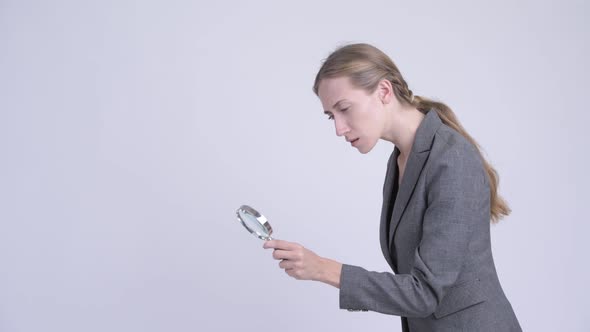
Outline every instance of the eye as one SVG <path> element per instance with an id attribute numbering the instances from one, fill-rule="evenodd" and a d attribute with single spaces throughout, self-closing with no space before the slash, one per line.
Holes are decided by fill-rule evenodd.
<path id="1" fill-rule="evenodd" d="M 345 112 L 346 111 L 350 108 L 349 107 L 341 109 L 341 112 Z"/>
<path id="2" fill-rule="evenodd" d="M 329 120 L 333 120 L 334 119 L 333 115 L 329 115 L 328 118 Z"/>

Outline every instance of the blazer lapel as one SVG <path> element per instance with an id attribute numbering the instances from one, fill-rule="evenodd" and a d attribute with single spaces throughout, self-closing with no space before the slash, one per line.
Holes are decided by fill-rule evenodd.
<path id="1" fill-rule="evenodd" d="M 392 249 L 393 238 L 407 205 L 414 191 L 414 189 L 430 153 L 431 146 L 436 132 L 442 123 L 436 111 L 432 110 L 427 113 L 421 123 L 416 132 L 412 149 L 408 158 L 405 169 L 395 202 L 391 219 L 391 223 L 389 231 L 389 245 Z M 397 157 L 395 161 L 397 169 Z"/>
<path id="2" fill-rule="evenodd" d="M 387 230 L 387 225 L 392 220 L 387 218 L 389 214 L 388 212 L 391 208 L 391 197 L 395 179 L 395 175 L 397 171 L 397 158 L 400 152 L 396 146 L 390 157 L 387 166 L 386 176 L 383 189 L 383 201 L 381 213 L 380 230 L 380 244 L 384 256 L 389 265 L 395 270 L 389 251 L 389 244 Z"/>

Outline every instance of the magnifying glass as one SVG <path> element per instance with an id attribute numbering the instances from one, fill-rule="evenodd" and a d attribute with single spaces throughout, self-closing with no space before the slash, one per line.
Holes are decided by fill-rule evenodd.
<path id="1" fill-rule="evenodd" d="M 257 211 L 251 207 L 247 205 L 242 205 L 236 212 L 237 218 L 246 229 L 255 236 L 263 240 L 272 240 L 271 235 L 273 231 L 271 226 L 267 219 Z"/>

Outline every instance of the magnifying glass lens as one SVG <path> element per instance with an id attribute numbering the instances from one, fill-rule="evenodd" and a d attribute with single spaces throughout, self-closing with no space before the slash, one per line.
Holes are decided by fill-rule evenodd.
<path id="1" fill-rule="evenodd" d="M 238 213 L 241 219 L 244 223 L 247 228 L 253 232 L 255 232 L 259 235 L 266 236 L 270 235 L 267 232 L 267 231 L 255 217 L 247 213 L 242 210 L 239 210 Z"/>
<path id="2" fill-rule="evenodd" d="M 257 237 L 264 240 L 271 240 L 272 228 L 265 217 L 252 208 L 246 205 L 242 205 L 237 211 L 236 210 L 238 219 L 241 223 L 249 232 L 253 234 Z"/>

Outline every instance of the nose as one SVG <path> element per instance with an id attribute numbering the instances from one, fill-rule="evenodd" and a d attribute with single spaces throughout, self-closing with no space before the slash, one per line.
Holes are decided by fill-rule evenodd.
<path id="1" fill-rule="evenodd" d="M 346 134 L 346 133 L 350 131 L 350 129 L 344 120 L 339 118 L 335 117 L 334 122 L 335 122 L 336 134 L 338 136 L 342 136 Z"/>

